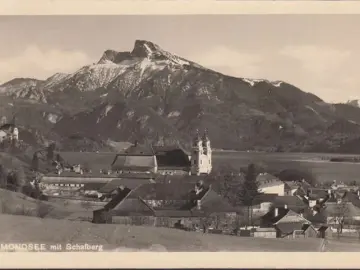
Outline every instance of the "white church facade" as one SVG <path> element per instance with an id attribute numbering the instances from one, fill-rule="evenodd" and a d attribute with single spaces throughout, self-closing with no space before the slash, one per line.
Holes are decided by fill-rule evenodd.
<path id="1" fill-rule="evenodd" d="M 208 136 L 206 130 L 201 138 L 198 132 L 192 144 L 191 159 L 191 171 L 190 169 L 191 175 L 193 175 L 210 174 L 212 170 L 212 151 L 209 137 Z"/>

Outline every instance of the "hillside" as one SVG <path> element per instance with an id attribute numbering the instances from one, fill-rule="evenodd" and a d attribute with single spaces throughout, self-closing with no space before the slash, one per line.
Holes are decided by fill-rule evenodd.
<path id="1" fill-rule="evenodd" d="M 2 229 L 0 232 L 0 239 L 1 243 L 31 242 L 51 244 L 55 244 L 78 243 L 99 244 L 104 245 L 104 250 L 135 251 L 147 250 L 150 251 L 187 251 L 269 251 L 273 252 L 280 251 L 320 251 L 321 239 L 303 239 L 295 240 L 273 239 L 258 239 L 219 235 L 212 235 L 193 232 L 187 232 L 175 229 L 148 227 L 117 225 L 113 225 L 109 224 L 105 225 L 63 220 L 43 219 L 6 215 L 0 215 L 0 225 Z"/>
<path id="2" fill-rule="evenodd" d="M 231 77 L 214 71 L 166 51 L 149 41 L 137 40 L 132 51 L 126 52 L 106 50 L 97 63 L 82 67 L 72 74 L 56 74 L 44 81 L 32 79 L 16 79 L 0 86 L 0 93 L 4 94 L 10 101 L 3 104 L 2 113 L 9 115 L 16 114 L 17 120 L 29 134 L 36 134 L 34 141 L 29 143 L 45 144 L 49 140 L 57 141 L 63 140 L 61 146 L 67 150 L 77 148 L 77 141 L 72 140 L 68 142 L 63 138 L 83 137 L 80 148 L 96 149 L 107 148 L 106 141 L 129 142 L 148 140 L 156 144 L 178 144 L 188 145 L 196 130 L 207 128 L 214 148 L 222 149 L 276 151 L 310 151 L 333 152 L 339 151 L 341 145 L 360 137 L 360 108 L 347 104 L 328 104 L 315 95 L 305 92 L 286 82 Z M 14 105 L 21 101 L 23 106 Z"/>

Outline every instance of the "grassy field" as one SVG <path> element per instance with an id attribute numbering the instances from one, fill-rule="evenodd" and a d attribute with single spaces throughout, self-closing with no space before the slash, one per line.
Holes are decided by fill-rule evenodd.
<path id="1" fill-rule="evenodd" d="M 20 193 L 13 192 L 6 190 L 0 189 L 0 213 L 7 214 L 26 216 L 38 217 L 45 218 L 64 219 L 71 220 L 87 220 L 87 221 L 92 219 L 92 210 L 102 208 L 97 204 L 92 205 L 91 203 L 79 202 L 74 202 L 74 200 L 67 200 L 47 201 L 39 201 L 24 195 Z"/>
<path id="2" fill-rule="evenodd" d="M 108 224 L 106 225 L 64 220 L 44 219 L 6 215 L 0 215 L 0 243 L 31 243 L 60 244 L 64 245 L 68 243 L 79 244 L 83 243 L 103 245 L 105 250 L 123 249 L 136 250 L 179 251 L 320 251 L 321 239 L 300 239 L 296 240 L 274 239 L 255 239 L 230 236 L 205 234 L 193 232 L 189 232 L 173 229 L 149 227 L 114 225 Z"/>
<path id="3" fill-rule="evenodd" d="M 158 251 L 197 252 L 212 251 L 265 252 L 322 252 L 326 251 L 337 252 L 360 252 L 360 244 L 354 243 L 345 243 L 332 239 L 325 242 L 321 239 L 310 238 L 306 239 L 273 239 L 241 237 L 205 234 L 194 232 L 187 232 L 174 229 L 149 227 L 103 224 L 94 224 L 86 222 L 81 222 L 64 220 L 46 219 L 7 215 L 0 215 L 0 243 L 42 243 L 47 245 L 56 244 L 61 244 L 64 246 L 69 243 L 76 244 L 95 244 L 103 246 L 103 251 Z"/>
<path id="4" fill-rule="evenodd" d="M 217 152 L 213 154 L 213 161 L 214 167 L 226 165 L 236 168 L 244 167 L 253 162 L 258 162 L 267 166 L 268 168 L 277 170 L 290 169 L 302 169 L 311 172 L 321 182 L 343 181 L 344 183 L 348 183 L 352 181 L 356 181 L 360 183 L 359 173 L 360 169 L 360 163 L 331 162 L 326 160 L 334 155 L 329 154 L 295 153 L 257 153 L 235 152 Z M 335 154 L 336 157 L 347 156 L 351 155 L 345 155 Z"/>

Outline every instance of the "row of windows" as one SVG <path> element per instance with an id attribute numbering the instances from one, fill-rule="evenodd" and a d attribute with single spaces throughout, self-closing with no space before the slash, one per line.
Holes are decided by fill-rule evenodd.
<path id="1" fill-rule="evenodd" d="M 195 158 L 193 161 L 194 166 L 195 165 L 197 164 L 197 160 Z M 211 164 L 211 160 L 209 158 L 208 163 Z M 202 165 L 202 160 L 200 160 L 200 164 Z"/>
<path id="2" fill-rule="evenodd" d="M 55 183 L 57 184 L 48 184 L 48 186 L 54 186 L 59 187 L 57 186 L 64 187 L 84 187 L 84 184 L 61 184 Z"/>

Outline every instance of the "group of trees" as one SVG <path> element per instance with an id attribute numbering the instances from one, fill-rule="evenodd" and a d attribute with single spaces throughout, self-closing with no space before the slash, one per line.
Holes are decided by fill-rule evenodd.
<path id="1" fill-rule="evenodd" d="M 259 189 L 259 185 L 257 181 L 257 177 L 261 169 L 254 164 L 250 164 L 247 168 L 242 168 L 241 171 L 242 173 L 237 172 L 228 167 L 224 167 L 215 172 L 209 176 L 208 180 L 219 193 L 230 202 L 233 206 L 238 207 L 246 208 L 246 212 L 241 213 L 245 215 L 245 221 L 246 225 L 252 224 L 252 207 L 257 196 L 260 195 Z"/>
<path id="2" fill-rule="evenodd" d="M 0 165 L 0 188 L 13 190 L 14 191 L 21 191 L 23 187 L 27 185 L 27 178 L 24 171 L 22 167 L 20 167 L 14 170 L 8 170 L 2 165 Z"/>
<path id="3" fill-rule="evenodd" d="M 46 154 L 42 154 L 42 152 L 40 151 L 35 152 L 33 155 L 31 163 L 31 169 L 36 172 L 39 171 L 40 167 L 40 162 L 41 160 L 46 162 L 46 163 L 50 164 L 55 160 L 61 163 L 64 162 L 59 154 L 55 154 L 56 146 L 56 144 L 55 143 L 51 143 L 46 149 Z"/>
<path id="4" fill-rule="evenodd" d="M 310 185 L 314 186 L 317 184 L 315 176 L 309 171 L 301 168 L 297 169 L 287 169 L 279 171 L 270 169 L 262 164 L 255 164 L 251 163 L 246 167 L 239 170 L 235 170 L 229 166 L 223 166 L 216 169 L 208 178 L 208 183 L 212 185 L 216 190 L 234 206 L 242 209 L 242 213 L 245 220 L 245 225 L 253 225 L 253 206 L 257 197 L 261 194 L 259 191 L 259 184 L 257 180 L 259 173 L 269 172 L 283 181 L 299 181 L 306 180 Z"/>

